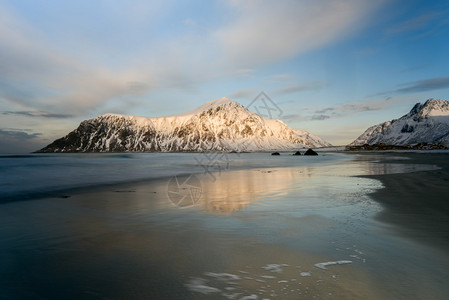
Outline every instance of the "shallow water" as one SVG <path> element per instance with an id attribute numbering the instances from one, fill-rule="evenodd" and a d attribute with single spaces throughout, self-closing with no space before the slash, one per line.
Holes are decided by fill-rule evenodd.
<path id="1" fill-rule="evenodd" d="M 178 154 L 170 156 L 183 166 L 172 170 L 167 164 L 163 179 L 136 183 L 128 182 L 83 190 L 63 194 L 69 198 L 49 197 L 26 201 L 0 203 L 0 299 L 30 298 L 63 299 L 323 299 L 443 299 L 449 291 L 445 284 L 449 263 L 447 255 L 436 249 L 390 234 L 390 228 L 372 218 L 382 209 L 368 194 L 382 187 L 381 181 L 353 176 L 360 175 L 411 172 L 436 168 L 435 166 L 376 162 L 382 157 L 329 154 L 313 158 L 284 156 L 273 158 L 265 154 L 242 154 L 233 160 L 220 162 L 221 172 L 207 173 L 197 160 L 205 157 L 198 154 Z M 142 171 L 154 165 L 153 174 L 164 166 L 161 156 L 147 156 L 127 157 L 100 157 L 110 162 L 101 162 L 89 156 L 61 157 L 65 162 L 57 167 L 61 171 L 73 160 L 81 158 L 82 162 L 73 163 L 72 175 L 79 166 L 96 174 L 105 174 L 100 180 L 111 180 L 114 168 L 132 180 L 152 177 L 143 171 L 133 178 L 130 174 L 134 166 L 140 165 Z M 194 175 L 170 177 L 188 170 L 193 165 Z M 319 263 L 348 261 L 348 263 L 330 264 L 324 270 Z M 69 184 L 81 185 L 89 182 L 78 179 Z M 20 167 L 16 164 L 14 172 L 19 173 Z M 52 185 L 46 185 L 46 191 L 51 191 Z M 137 159 L 130 166 L 125 162 Z M 48 158 L 38 158 L 39 163 Z"/>
<path id="2" fill-rule="evenodd" d="M 203 173 L 212 179 L 216 177 L 215 173 L 220 173 L 229 170 L 266 167 L 321 165 L 348 159 L 347 156 L 336 154 L 326 154 L 317 159 L 313 157 L 303 157 L 296 159 L 288 154 L 273 158 L 266 153 L 76 153 L 59 154 L 0 155 L 0 200 L 19 200 L 25 198 L 33 198 L 50 195 L 55 191 L 106 184 L 115 184 L 161 178 L 182 174 L 194 174 Z"/>

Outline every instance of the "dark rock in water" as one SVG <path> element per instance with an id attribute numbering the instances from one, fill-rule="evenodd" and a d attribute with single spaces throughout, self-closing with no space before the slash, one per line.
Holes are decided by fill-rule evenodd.
<path id="1" fill-rule="evenodd" d="M 301 152 L 300 151 L 297 151 L 292 155 L 299 156 L 301 155 Z"/>
<path id="2" fill-rule="evenodd" d="M 318 155 L 318 153 L 311 149 L 309 149 L 303 154 L 306 155 Z"/>
<path id="3" fill-rule="evenodd" d="M 280 155 L 280 153 L 278 152 L 274 152 L 270 155 Z"/>

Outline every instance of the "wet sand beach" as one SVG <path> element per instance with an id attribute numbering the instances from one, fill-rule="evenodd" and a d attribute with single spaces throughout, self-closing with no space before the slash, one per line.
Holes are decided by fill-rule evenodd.
<path id="1" fill-rule="evenodd" d="M 447 253 L 447 232 L 444 195 L 447 191 L 447 157 L 442 154 L 383 154 L 328 154 L 343 156 L 341 160 L 314 164 L 312 160 L 326 159 L 326 154 L 313 158 L 285 157 L 281 159 L 304 159 L 304 165 L 229 170 L 214 174 L 202 173 L 177 177 L 180 188 L 174 188 L 173 179 L 157 179 L 145 182 L 117 184 L 73 191 L 65 197 L 53 197 L 3 203 L 0 208 L 0 299 L 336 299 L 446 299 L 449 292 L 446 282 L 449 275 L 449 259 Z"/>
<path id="2" fill-rule="evenodd" d="M 387 155 L 392 158 L 401 157 L 399 158 L 407 157 L 402 163 L 409 164 L 433 164 L 439 167 L 439 169 L 413 173 L 378 175 L 373 175 L 368 177 L 380 180 L 386 188 L 378 190 L 371 195 L 377 202 L 381 203 L 384 208 L 376 217 L 380 221 L 393 225 L 398 234 L 409 236 L 429 245 L 434 245 L 449 252 L 449 153 L 391 153 Z M 389 162 L 388 158 L 385 162 Z"/>

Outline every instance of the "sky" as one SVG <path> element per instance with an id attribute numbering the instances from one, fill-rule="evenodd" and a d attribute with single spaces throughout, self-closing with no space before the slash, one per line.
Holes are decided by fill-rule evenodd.
<path id="1" fill-rule="evenodd" d="M 152 117 L 182 113 L 213 99 L 227 97 L 246 106 L 263 91 L 280 109 L 279 118 L 293 128 L 310 131 L 335 145 L 345 145 L 357 138 L 367 127 L 405 115 L 414 104 L 432 98 L 449 100 L 449 2 L 434 0 L 272 0 L 166 1 L 130 0 L 125 1 L 97 0 L 58 1 L 54 0 L 0 0 L 0 153 L 22 153 L 39 149 L 76 128 L 81 121 L 107 113 L 114 113 Z"/>

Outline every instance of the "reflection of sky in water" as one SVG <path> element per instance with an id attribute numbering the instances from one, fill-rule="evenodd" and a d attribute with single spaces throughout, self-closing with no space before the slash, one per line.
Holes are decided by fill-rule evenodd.
<path id="1" fill-rule="evenodd" d="M 197 174 L 206 172 L 210 175 L 215 171 L 236 170 L 240 169 L 297 166 L 312 166 L 333 163 L 338 161 L 352 159 L 348 156 L 340 154 L 324 154 L 319 157 L 295 157 L 286 154 L 278 157 L 273 157 L 268 153 L 227 153 L 220 155 L 213 153 L 124 153 L 120 154 L 108 153 L 66 153 L 59 154 L 0 155 L 0 171 L 7 176 L 0 176 L 0 198 L 15 197 L 26 194 L 32 198 L 34 194 L 39 193 L 46 194 L 48 191 L 77 187 L 93 186 L 103 184 L 115 184 L 174 176 L 180 174 Z"/>
<path id="2" fill-rule="evenodd" d="M 369 194 L 382 187 L 381 182 L 375 179 L 356 176 L 397 174 L 437 169 L 436 166 L 374 162 L 365 157 L 361 160 L 345 161 L 335 164 L 307 167 L 292 167 L 238 171 L 222 174 L 216 181 L 207 182 L 207 178 L 202 178 L 203 185 L 202 196 L 197 208 L 205 214 L 200 217 L 204 227 L 210 232 L 232 234 L 233 240 L 237 235 L 247 243 L 261 246 L 264 252 L 269 252 L 265 245 L 282 245 L 288 249 L 296 249 L 304 253 L 340 260 L 326 263 L 332 265 L 327 271 L 317 270 L 316 265 L 322 263 L 319 258 L 313 258 L 303 254 L 294 259 L 275 250 L 273 257 L 260 261 L 259 266 L 246 263 L 224 269 L 228 273 L 221 273 L 223 269 L 212 269 L 215 273 L 208 272 L 198 273 L 185 283 L 188 288 L 199 295 L 219 295 L 230 300 L 246 296 L 256 300 L 260 297 L 290 299 L 331 296 L 340 299 L 352 298 L 354 291 L 369 298 L 380 299 L 404 295 L 404 291 L 392 289 L 393 293 L 386 296 L 364 273 L 353 273 L 356 269 L 343 265 L 355 263 L 360 267 L 370 260 L 382 257 L 382 261 L 369 261 L 370 274 L 382 279 L 389 265 L 401 266 L 412 259 L 422 256 L 422 248 L 416 246 L 407 252 L 410 245 L 403 241 L 393 240 L 375 234 L 372 230 L 382 226 L 370 218 L 381 209 L 379 204 L 370 199 Z M 265 271 L 262 262 L 282 265 L 283 272 L 273 273 Z M 430 263 L 437 268 L 441 256 Z M 425 275 L 419 276 L 427 282 L 430 275 L 427 271 Z M 421 270 L 421 260 L 412 270 Z M 392 275 L 392 282 L 402 280 Z M 396 256 L 401 253 L 402 259 Z M 257 252 L 251 252 L 255 257 Z"/>
<path id="3" fill-rule="evenodd" d="M 225 299 L 225 295 L 240 293 L 239 297 L 258 295 L 259 299 L 297 299 L 298 295 L 326 297 L 330 291 L 335 298 L 352 298 L 353 292 L 371 299 L 384 299 L 376 293 L 385 289 L 384 274 L 395 274 L 390 265 L 401 269 L 400 278 L 393 278 L 392 282 L 426 278 L 428 287 L 425 292 L 431 291 L 438 281 L 431 271 L 415 274 L 409 271 L 422 270 L 422 265 L 434 257 L 417 246 L 378 234 L 380 225 L 370 217 L 380 209 L 379 205 L 371 200 L 367 194 L 381 187 L 381 183 L 375 179 L 353 176 L 407 172 L 433 168 L 429 166 L 402 165 L 398 163 L 373 163 L 370 157 L 359 157 L 352 155 L 321 155 L 315 158 L 283 156 L 278 159 L 262 154 L 243 156 L 234 162 L 231 172 L 223 172 L 214 180 L 207 174 L 197 175 L 202 189 L 201 197 L 196 207 L 178 208 L 167 197 L 168 179 L 138 184 L 113 185 L 77 194 L 69 194 L 71 198 L 54 198 L 1 204 L 0 217 L 0 271 L 0 297 L 14 295 L 18 298 L 86 299 L 91 298 L 192 299 Z M 341 260 L 352 260 L 353 264 L 332 266 L 327 270 L 317 269 L 314 264 Z M 149 163 L 142 154 L 134 161 L 130 154 L 132 164 L 141 164 L 140 173 Z M 191 290 L 201 288 L 212 287 L 221 291 L 207 295 Z M 104 164 L 116 163 L 113 155 L 96 164 L 94 170 Z M 264 267 L 275 264 L 282 265 L 282 272 L 272 272 Z M 389 287 L 397 295 L 410 295 L 400 286 L 396 289 Z M 222 280 L 231 277 L 222 274 L 238 275 L 240 280 Z M 371 279 L 374 273 L 383 285 L 379 285 Z M 254 167 L 248 170 L 238 170 L 245 165 Z M 184 165 L 192 164 L 189 159 L 182 159 Z M 233 291 L 230 281 L 236 281 Z M 404 267 L 410 272 L 401 272 Z"/>
<path id="4" fill-rule="evenodd" d="M 303 210 L 320 209 L 328 207 L 332 207 L 353 205 L 359 202 L 368 201 L 366 195 L 381 187 L 381 183 L 376 180 L 354 176 L 396 174 L 436 169 L 436 166 L 393 163 L 385 163 L 365 161 L 344 161 L 339 163 L 319 166 L 295 167 L 286 167 L 266 169 L 242 170 L 230 172 L 223 172 L 212 179 L 205 174 L 197 175 L 201 183 L 201 196 L 196 205 L 206 212 L 221 214 L 228 214 L 242 209 L 257 201 L 265 200 L 263 204 L 258 204 L 267 208 L 274 204 L 278 209 L 283 206 L 287 207 L 292 206 L 299 207 Z M 275 199 L 282 199 L 281 203 Z"/>

